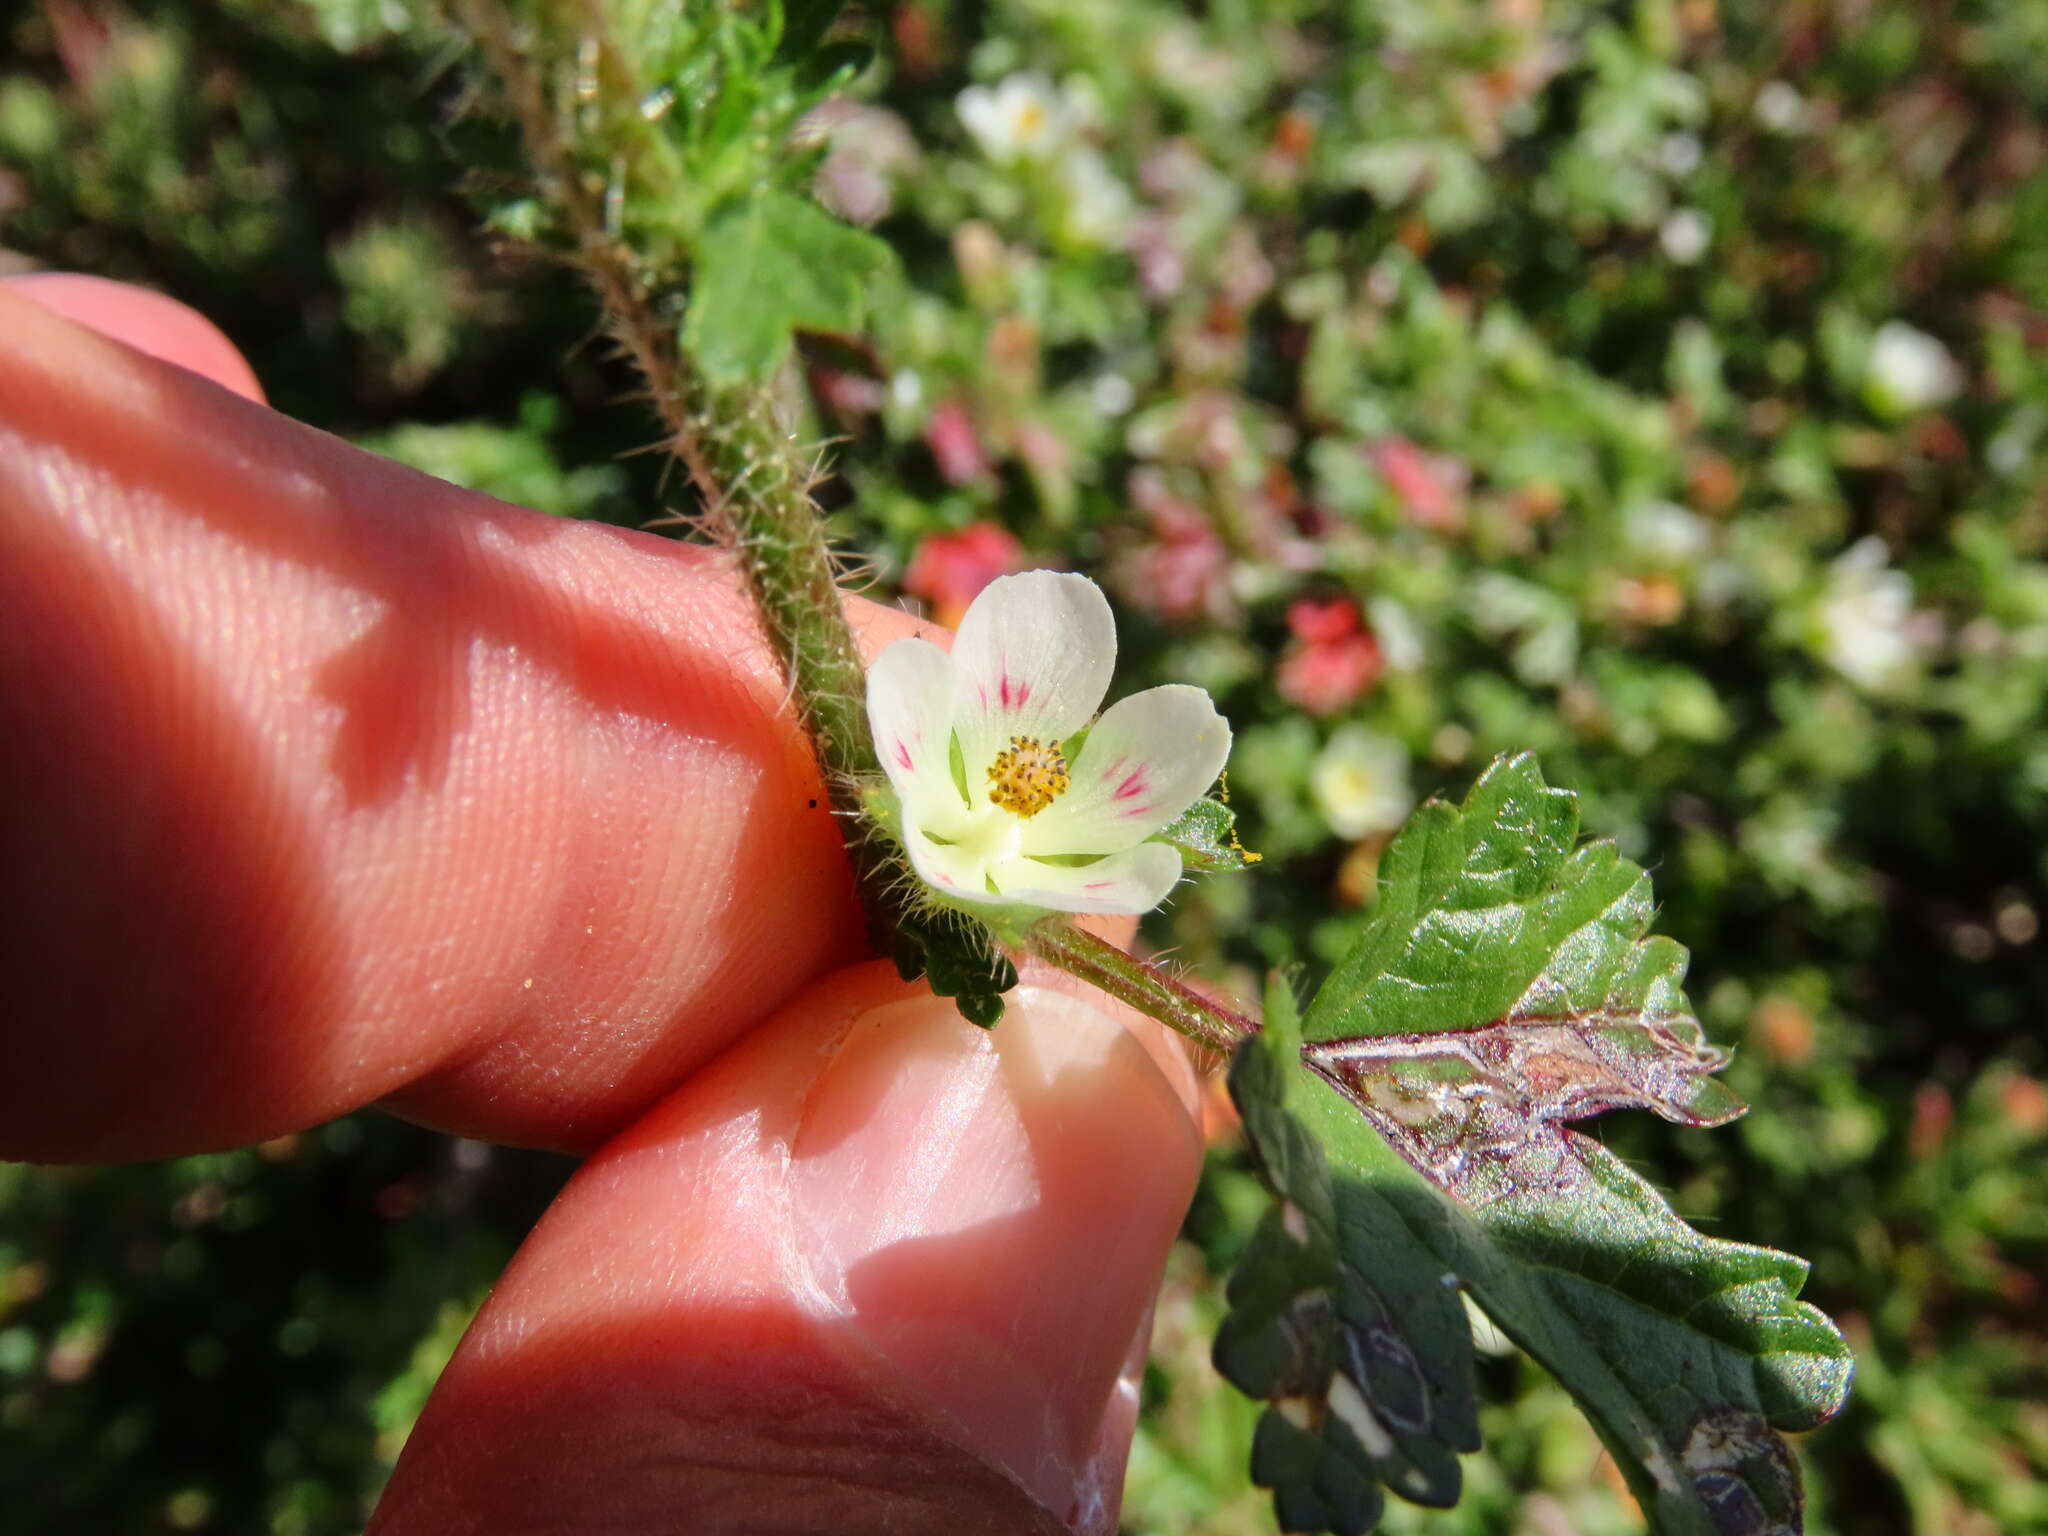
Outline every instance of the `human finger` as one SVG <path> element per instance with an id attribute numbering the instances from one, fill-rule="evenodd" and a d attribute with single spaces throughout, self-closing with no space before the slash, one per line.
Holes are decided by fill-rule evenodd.
<path id="1" fill-rule="evenodd" d="M 513 1262 L 436 1387 L 371 1525 L 372 1536 L 675 1531 L 1112 1532 L 1160 1263 L 1191 1195 L 1200 1153 L 1187 1064 L 1101 1007 L 1028 978 L 995 1032 L 965 1028 L 948 1005 L 869 964 L 809 990 L 583 1166 Z"/>
<path id="2" fill-rule="evenodd" d="M 266 397 L 248 361 L 219 328 L 199 312 L 163 294 L 128 284 L 82 274 L 51 272 L 20 275 L 4 281 L 12 292 L 140 351 L 185 368 L 259 404 Z"/>
<path id="3" fill-rule="evenodd" d="M 0 962 L 13 983 L 0 1030 L 0 1156 L 63 1160 L 157 1155 L 252 1141 L 397 1094 L 407 1114 L 473 1135 L 581 1150 L 627 1122 L 813 976 L 860 956 L 866 946 L 835 821 L 742 588 L 716 557 L 660 539 L 548 518 L 455 489 L 338 442 L 0 293 L 0 718 Z M 871 646 L 913 627 L 905 616 L 866 606 L 856 615 Z"/>

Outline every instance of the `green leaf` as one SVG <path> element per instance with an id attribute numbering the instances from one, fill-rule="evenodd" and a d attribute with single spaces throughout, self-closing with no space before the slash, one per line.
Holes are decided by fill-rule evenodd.
<path id="1" fill-rule="evenodd" d="M 1241 870 L 1258 861 L 1260 856 L 1245 849 L 1237 839 L 1234 812 L 1227 803 L 1205 797 L 1194 802 L 1176 821 L 1155 835 L 1153 840 L 1167 843 L 1180 850 L 1185 870 L 1202 873 Z"/>
<path id="2" fill-rule="evenodd" d="M 714 217 L 700 242 L 694 284 L 681 342 L 713 385 L 723 387 L 765 381 L 782 365 L 796 330 L 855 331 L 865 322 L 875 285 L 894 277 L 897 263 L 890 248 L 875 236 L 842 224 L 806 197 L 768 189 Z"/>
<path id="3" fill-rule="evenodd" d="M 1686 952 L 1670 940 L 1644 937 L 1652 912 L 1647 876 L 1604 843 L 1578 848 L 1576 797 L 1548 786 L 1527 755 L 1495 762 L 1459 809 L 1436 802 L 1419 810 L 1384 855 L 1376 917 L 1296 1027 L 1291 1006 L 1269 1011 L 1265 1032 L 1240 1047 L 1230 1080 L 1263 1174 L 1279 1202 L 1230 1284 L 1234 1310 L 1217 1342 L 1218 1366 L 1248 1392 L 1273 1401 L 1254 1446 L 1254 1476 L 1271 1485 L 1287 1529 L 1367 1530 L 1378 1509 L 1361 1478 L 1427 1503 L 1456 1496 L 1436 1457 L 1477 1444 L 1468 1397 L 1472 1355 L 1456 1295 L 1461 1290 L 1573 1392 L 1659 1533 L 1787 1536 L 1801 1528 L 1797 1466 L 1776 1431 L 1812 1428 L 1842 1407 L 1853 1366 L 1846 1345 L 1821 1313 L 1796 1299 L 1808 1267 L 1796 1257 L 1694 1233 L 1645 1181 L 1566 1123 L 1613 1108 L 1648 1108 L 1683 1125 L 1721 1124 L 1743 1108 L 1712 1076 L 1724 1057 L 1705 1043 L 1681 989 Z M 1365 1276 L 1388 1321 L 1357 1297 Z"/>
<path id="4" fill-rule="evenodd" d="M 1399 1222 L 1377 1190 L 1346 1173 L 1289 1104 L 1312 1084 L 1301 1068 L 1293 999 L 1278 981 L 1269 989 L 1264 1032 L 1249 1039 L 1232 1060 L 1231 1086 L 1263 1176 L 1276 1197 L 1229 1281 L 1230 1313 L 1218 1333 L 1214 1354 L 1219 1371 L 1248 1394 L 1271 1402 L 1253 1439 L 1253 1481 L 1272 1488 L 1282 1530 L 1351 1533 L 1371 1530 L 1385 1505 L 1381 1486 L 1392 1486 L 1414 1501 L 1447 1507 L 1456 1502 L 1461 1480 L 1455 1453 L 1479 1448 L 1471 1343 L 1457 1289 L 1442 1282 L 1442 1268 L 1401 1252 L 1393 1263 L 1377 1252 L 1381 1233 Z"/>

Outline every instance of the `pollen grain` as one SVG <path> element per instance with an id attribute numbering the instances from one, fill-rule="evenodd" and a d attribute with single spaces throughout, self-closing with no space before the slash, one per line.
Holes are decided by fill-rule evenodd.
<path id="1" fill-rule="evenodd" d="M 997 755 L 988 769 L 990 802 L 1024 819 L 1040 813 L 1070 786 L 1066 761 L 1057 744 L 1045 745 L 1036 737 L 1012 736 L 1010 747 Z"/>

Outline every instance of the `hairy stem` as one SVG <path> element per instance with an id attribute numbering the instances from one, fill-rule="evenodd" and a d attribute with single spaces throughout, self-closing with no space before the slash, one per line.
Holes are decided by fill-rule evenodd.
<path id="1" fill-rule="evenodd" d="M 1209 1050 L 1227 1055 L 1240 1041 L 1260 1028 L 1255 1021 L 1196 993 L 1147 964 L 1060 917 L 1046 917 L 1029 928 L 1024 942 L 1030 953 L 1086 981 Z"/>
<path id="2" fill-rule="evenodd" d="M 854 818 L 861 809 L 854 777 L 872 767 L 872 747 L 864 707 L 864 671 L 837 587 L 833 560 L 809 493 L 814 476 L 767 388 L 712 389 L 696 376 L 676 342 L 687 273 L 652 270 L 612 231 L 604 181 L 593 178 L 584 135 L 587 115 L 610 99 L 637 102 L 649 96 L 649 83 L 636 77 L 630 51 L 611 46 L 602 31 L 603 9 L 548 0 L 531 7 L 524 27 L 499 0 L 453 0 L 457 16 L 480 48 L 525 139 L 544 196 L 567 238 L 571 258 L 596 288 L 611 332 L 637 365 L 673 450 L 701 497 L 709 530 L 737 561 L 788 676 L 794 707 L 810 734 L 834 810 Z M 894 867 L 867 839 L 848 839 L 864 904 L 879 939 L 893 923 L 886 892 Z"/>

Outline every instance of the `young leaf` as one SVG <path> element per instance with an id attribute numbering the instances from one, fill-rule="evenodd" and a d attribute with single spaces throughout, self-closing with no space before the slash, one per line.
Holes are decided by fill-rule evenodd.
<path id="1" fill-rule="evenodd" d="M 1174 822 L 1155 835 L 1155 839 L 1175 846 L 1182 854 L 1184 868 L 1191 872 L 1216 872 L 1241 870 L 1258 861 L 1259 856 L 1243 848 L 1235 831 L 1235 813 L 1227 803 L 1206 797 L 1197 800 Z"/>
<path id="2" fill-rule="evenodd" d="M 1237 1054 L 1231 1086 L 1279 1209 L 1232 1279 L 1233 1314 L 1218 1342 L 1218 1365 L 1249 1392 L 1272 1399 L 1253 1458 L 1289 1529 L 1366 1530 L 1372 1505 L 1351 1493 L 1361 1470 L 1406 1496 L 1421 1455 L 1404 1435 L 1414 1425 L 1453 1449 L 1469 1448 L 1456 1385 L 1471 1371 L 1469 1337 L 1446 1324 L 1461 1288 L 1576 1396 L 1659 1533 L 1790 1536 L 1801 1528 L 1799 1474 L 1777 1431 L 1810 1428 L 1840 1410 L 1853 1368 L 1845 1343 L 1818 1310 L 1796 1300 L 1807 1266 L 1787 1254 L 1699 1236 L 1619 1160 L 1565 1124 L 1609 1108 L 1643 1107 L 1690 1126 L 1722 1123 L 1743 1107 L 1710 1076 L 1724 1058 L 1704 1043 L 1681 990 L 1684 949 L 1643 935 L 1652 913 L 1647 876 L 1604 843 L 1576 849 L 1576 797 L 1548 787 L 1527 755 L 1495 763 L 1460 808 L 1424 806 L 1385 853 L 1377 916 L 1299 1024 L 1284 1007 Z M 1381 1357 L 1418 1360 L 1431 1414 L 1424 1420 L 1345 1338 L 1347 1268 L 1415 1307 L 1395 1310 Z M 1410 1461 L 1367 1460 L 1359 1455 L 1389 1444 Z"/>
<path id="3" fill-rule="evenodd" d="M 874 286 L 896 273 L 895 257 L 887 245 L 872 235 L 842 224 L 806 197 L 766 189 L 713 218 L 701 242 L 682 342 L 708 380 L 721 387 L 766 381 L 783 362 L 795 330 L 850 332 L 864 324 Z"/>

